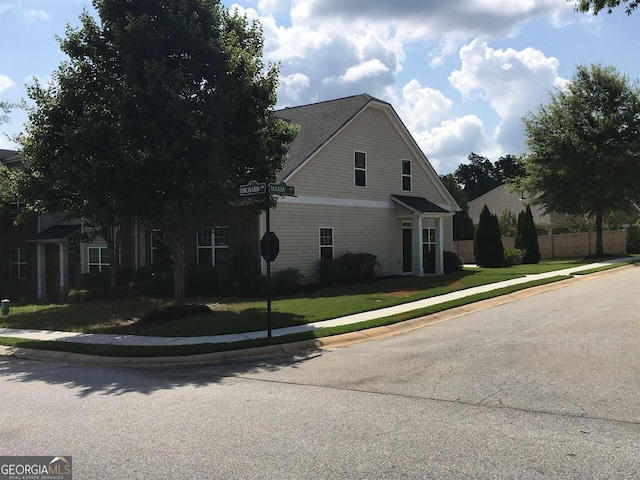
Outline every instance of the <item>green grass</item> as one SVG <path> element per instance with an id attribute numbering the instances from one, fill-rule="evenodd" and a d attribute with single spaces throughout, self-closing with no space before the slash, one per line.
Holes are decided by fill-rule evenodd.
<path id="1" fill-rule="evenodd" d="M 251 340 L 222 344 L 209 344 L 187 345 L 160 347 L 105 345 L 95 345 L 66 342 L 59 342 L 30 340 L 8 337 L 0 337 L 0 345 L 15 347 L 103 356 L 124 357 L 184 356 L 244 349 L 308 340 L 368 329 L 380 326 L 389 325 L 411 319 L 425 316 L 483 300 L 513 293 L 517 291 L 536 286 L 552 283 L 571 278 L 567 276 L 555 276 L 550 278 L 536 280 L 522 284 L 503 288 L 492 291 L 474 295 L 460 299 L 405 313 L 350 325 L 318 329 L 313 331 L 279 337 Z"/>
<path id="2" fill-rule="evenodd" d="M 575 272 L 570 272 L 571 275 L 584 275 L 601 272 L 633 264 L 636 264 L 640 262 L 640 260 L 630 260 L 632 261 L 623 262 L 594 268 Z"/>
<path id="3" fill-rule="evenodd" d="M 163 336 L 195 336 L 240 333 L 266 329 L 266 305 L 264 300 L 247 302 L 229 301 L 218 304 L 212 299 L 191 299 L 196 302 L 211 304 L 214 314 L 191 317 L 155 326 L 136 326 L 135 318 L 154 308 L 169 304 L 169 300 L 143 297 L 96 301 L 69 305 L 35 305 L 11 307 L 11 316 L 0 318 L 0 327 L 8 328 L 58 330 L 89 333 L 109 333 Z M 368 284 L 347 286 L 329 287 L 307 295 L 273 300 L 272 308 L 272 327 L 277 328 L 304 324 L 387 307 L 432 297 L 468 288 L 520 277 L 532 273 L 540 273 L 585 264 L 576 260 L 551 260 L 535 265 L 522 265 L 505 268 L 473 268 L 443 276 L 398 278 L 381 280 Z"/>

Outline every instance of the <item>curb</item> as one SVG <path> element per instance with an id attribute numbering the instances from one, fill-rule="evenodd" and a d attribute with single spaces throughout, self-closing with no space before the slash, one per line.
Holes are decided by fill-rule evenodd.
<path id="1" fill-rule="evenodd" d="M 417 329 L 526 298 L 594 279 L 605 277 L 632 268 L 638 268 L 636 264 L 611 269 L 586 275 L 581 275 L 549 284 L 528 288 L 512 293 L 476 302 L 420 317 L 385 326 L 375 327 L 363 330 L 309 340 L 237 350 L 184 356 L 148 357 L 112 357 L 16 347 L 0 346 L 0 355 L 22 359 L 71 364 L 117 367 L 136 367 L 190 365 L 208 363 L 226 363 L 313 351 L 335 349 L 410 332 Z"/>

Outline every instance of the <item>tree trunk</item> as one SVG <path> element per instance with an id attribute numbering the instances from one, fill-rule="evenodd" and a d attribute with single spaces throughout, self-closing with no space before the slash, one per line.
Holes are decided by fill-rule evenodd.
<path id="1" fill-rule="evenodd" d="M 603 213 L 599 209 L 596 213 L 596 249 L 595 256 L 604 256 L 603 245 Z"/>
<path id="2" fill-rule="evenodd" d="M 106 242 L 110 257 L 109 278 L 110 276 L 110 287 L 116 287 L 118 283 L 120 271 L 120 227 L 116 226 L 108 226 L 100 228 L 100 233 Z"/>
<path id="3" fill-rule="evenodd" d="M 181 306 L 185 304 L 186 297 L 185 276 L 185 253 L 184 242 L 180 241 L 173 252 L 174 270 L 174 305 Z"/>

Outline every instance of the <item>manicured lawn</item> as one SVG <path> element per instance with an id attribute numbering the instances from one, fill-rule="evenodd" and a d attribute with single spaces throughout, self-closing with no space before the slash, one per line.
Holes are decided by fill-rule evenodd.
<path id="1" fill-rule="evenodd" d="M 247 340 L 232 343 L 202 344 L 171 346 L 137 346 L 89 344 L 53 341 L 44 341 L 5 337 L 0 337 L 0 345 L 13 347 L 46 350 L 103 356 L 126 357 L 184 356 L 244 349 L 313 339 L 373 328 L 378 326 L 387 325 L 447 310 L 483 300 L 509 294 L 521 290 L 536 286 L 552 283 L 570 278 L 566 276 L 556 276 L 551 278 L 537 279 L 529 282 L 471 296 L 394 316 L 371 320 L 359 323 L 325 328 L 278 337 Z"/>
<path id="2" fill-rule="evenodd" d="M 151 327 L 142 327 L 135 324 L 135 318 L 154 308 L 170 304 L 170 300 L 142 297 L 98 301 L 69 305 L 32 305 L 21 307 L 12 307 L 10 317 L 0 317 L 0 327 L 28 329 L 60 330 L 91 333 L 112 333 L 167 336 L 191 336 L 249 332 L 266 329 L 266 306 L 264 300 L 246 302 L 228 301 L 217 303 L 212 299 L 190 299 L 194 302 L 210 304 L 214 314 L 192 317 Z M 273 328 L 303 324 L 396 305 L 464 289 L 519 277 L 531 273 L 538 273 L 578 266 L 585 263 L 574 260 L 553 260 L 534 265 L 524 265 L 496 269 L 474 268 L 448 275 L 421 278 L 409 277 L 380 280 L 369 284 L 324 288 L 312 294 L 274 300 L 272 307 Z"/>

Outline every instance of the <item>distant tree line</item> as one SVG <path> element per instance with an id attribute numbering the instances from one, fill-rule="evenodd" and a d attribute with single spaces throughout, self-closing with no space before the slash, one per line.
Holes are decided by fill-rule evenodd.
<path id="1" fill-rule="evenodd" d="M 455 172 L 442 176 L 441 179 L 462 210 L 454 215 L 454 240 L 469 240 L 474 238 L 474 225 L 468 214 L 468 202 L 475 199 L 511 179 L 523 176 L 525 172 L 522 164 L 519 158 L 513 155 L 505 155 L 493 163 L 487 158 L 472 152 L 468 157 L 469 163 L 460 165 Z"/>

